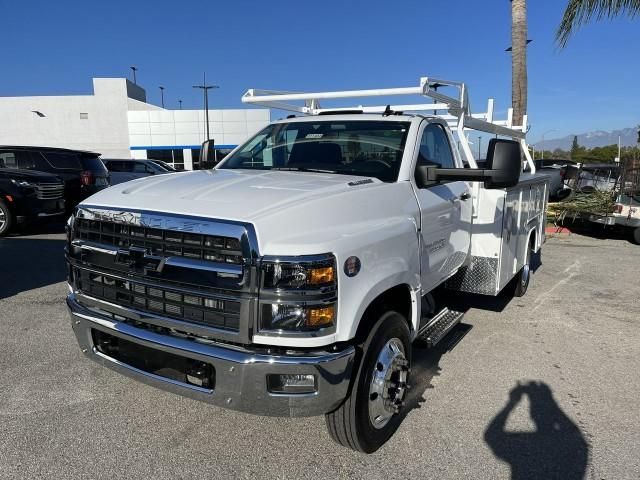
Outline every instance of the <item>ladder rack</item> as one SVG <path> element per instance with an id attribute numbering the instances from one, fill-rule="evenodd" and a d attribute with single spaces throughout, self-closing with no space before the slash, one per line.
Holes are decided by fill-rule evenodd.
<path id="1" fill-rule="evenodd" d="M 489 98 L 486 113 L 471 114 L 468 96 L 468 91 L 464 83 L 447 80 L 421 77 L 418 86 L 407 87 L 306 93 L 298 92 L 249 89 L 242 97 L 242 103 L 251 104 L 309 115 L 316 115 L 326 112 L 352 111 L 356 109 L 365 113 L 383 113 L 388 107 L 395 111 L 410 112 L 426 112 L 443 119 L 457 132 L 466 160 L 472 168 L 477 168 L 468 140 L 464 134 L 465 130 L 473 130 L 510 137 L 519 141 L 531 172 L 535 174 L 535 168 L 526 143 L 527 123 L 527 116 L 523 116 L 523 126 L 513 126 L 512 109 L 508 109 L 507 120 L 494 120 L 494 100 Z M 388 96 L 400 96 L 402 95 L 419 95 L 433 99 L 435 103 L 426 103 L 395 105 L 386 105 L 328 108 L 321 108 L 320 100 Z M 439 87 L 453 87 L 458 89 L 460 95 L 456 98 L 437 91 Z M 446 110 L 448 114 L 442 115 L 436 114 L 441 110 Z M 302 106 L 289 102 L 303 101 Z"/>

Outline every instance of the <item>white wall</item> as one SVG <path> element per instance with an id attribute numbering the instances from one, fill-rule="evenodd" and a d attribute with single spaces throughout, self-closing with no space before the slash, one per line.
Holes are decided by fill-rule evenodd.
<path id="1" fill-rule="evenodd" d="M 146 150 L 136 150 L 129 147 L 176 147 L 184 149 L 185 167 L 189 168 L 192 164 L 190 148 L 197 148 L 204 140 L 205 133 L 204 110 L 166 110 L 146 102 L 146 95 L 143 89 L 123 78 L 94 78 L 93 83 L 94 95 L 11 97 L 0 97 L 0 145 L 27 145 L 59 147 L 94 151 L 102 154 L 106 158 L 147 158 Z M 270 122 L 270 113 L 268 109 L 209 110 L 210 134 L 217 145 L 238 145 Z M 38 111 L 46 116 L 41 117 L 32 111 Z M 81 114 L 86 114 L 87 118 L 81 118 Z"/>
<path id="2" fill-rule="evenodd" d="M 95 78 L 94 82 L 94 95 L 62 96 L 0 97 L 0 144 L 11 145 L 31 145 L 61 147 L 97 151 L 105 156 L 130 157 L 127 118 L 127 90 L 126 79 L 107 79 Z M 46 117 L 40 117 L 32 111 L 40 111 Z M 80 119 L 81 112 L 88 115 L 87 119 Z"/>
<path id="3" fill-rule="evenodd" d="M 205 125 L 204 110 L 163 110 L 159 111 L 128 111 L 130 146 L 139 148 L 148 147 L 177 146 L 199 146 L 205 139 Z M 270 113 L 268 109 L 223 109 L 209 111 L 209 118 L 210 136 L 214 141 L 216 145 L 231 145 L 235 146 L 243 142 L 251 135 L 268 125 L 270 118 Z"/>

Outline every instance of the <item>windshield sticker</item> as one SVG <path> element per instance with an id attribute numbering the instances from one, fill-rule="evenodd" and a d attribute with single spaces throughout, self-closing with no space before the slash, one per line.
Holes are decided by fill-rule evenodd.
<path id="1" fill-rule="evenodd" d="M 310 133 L 312 134 L 307 134 L 305 138 L 308 139 L 319 139 L 323 137 L 324 135 L 325 134 L 317 133 Z"/>

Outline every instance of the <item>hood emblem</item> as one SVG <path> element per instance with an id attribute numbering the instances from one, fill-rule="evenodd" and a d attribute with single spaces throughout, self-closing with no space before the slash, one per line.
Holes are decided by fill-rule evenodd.
<path id="1" fill-rule="evenodd" d="M 165 262 L 165 258 L 159 256 L 151 255 L 146 249 L 141 247 L 132 246 L 127 249 L 118 249 L 116 256 L 115 262 L 119 264 L 128 266 L 130 274 L 146 275 L 150 272 L 162 272 Z"/>

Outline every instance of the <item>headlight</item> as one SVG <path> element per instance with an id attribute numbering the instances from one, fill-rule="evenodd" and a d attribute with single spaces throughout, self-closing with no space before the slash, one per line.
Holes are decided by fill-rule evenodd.
<path id="1" fill-rule="evenodd" d="M 263 330 L 308 332 L 332 327 L 335 323 L 335 303 L 315 305 L 305 305 L 286 303 L 273 303 L 271 304 L 263 304 L 261 319 L 262 317 L 261 327 Z"/>
<path id="2" fill-rule="evenodd" d="M 262 267 L 263 273 L 263 282 L 262 287 L 267 289 L 302 290 L 325 290 L 334 288 L 336 283 L 336 266 L 335 257 L 325 255 L 316 257 L 300 257 L 299 261 L 279 260 L 272 261 L 268 260 L 263 261 Z"/>
<path id="3" fill-rule="evenodd" d="M 20 186 L 18 187 L 32 188 L 36 188 L 36 184 L 34 184 L 24 180 L 19 180 L 11 179 L 11 182 L 15 185 Z"/>
<path id="4" fill-rule="evenodd" d="M 333 328 L 336 322 L 337 296 L 337 274 L 335 257 L 330 254 L 314 256 L 274 258 L 264 258 L 261 265 L 260 312 L 260 328 L 261 332 L 270 331 L 278 334 L 295 333 L 309 333 Z"/>

